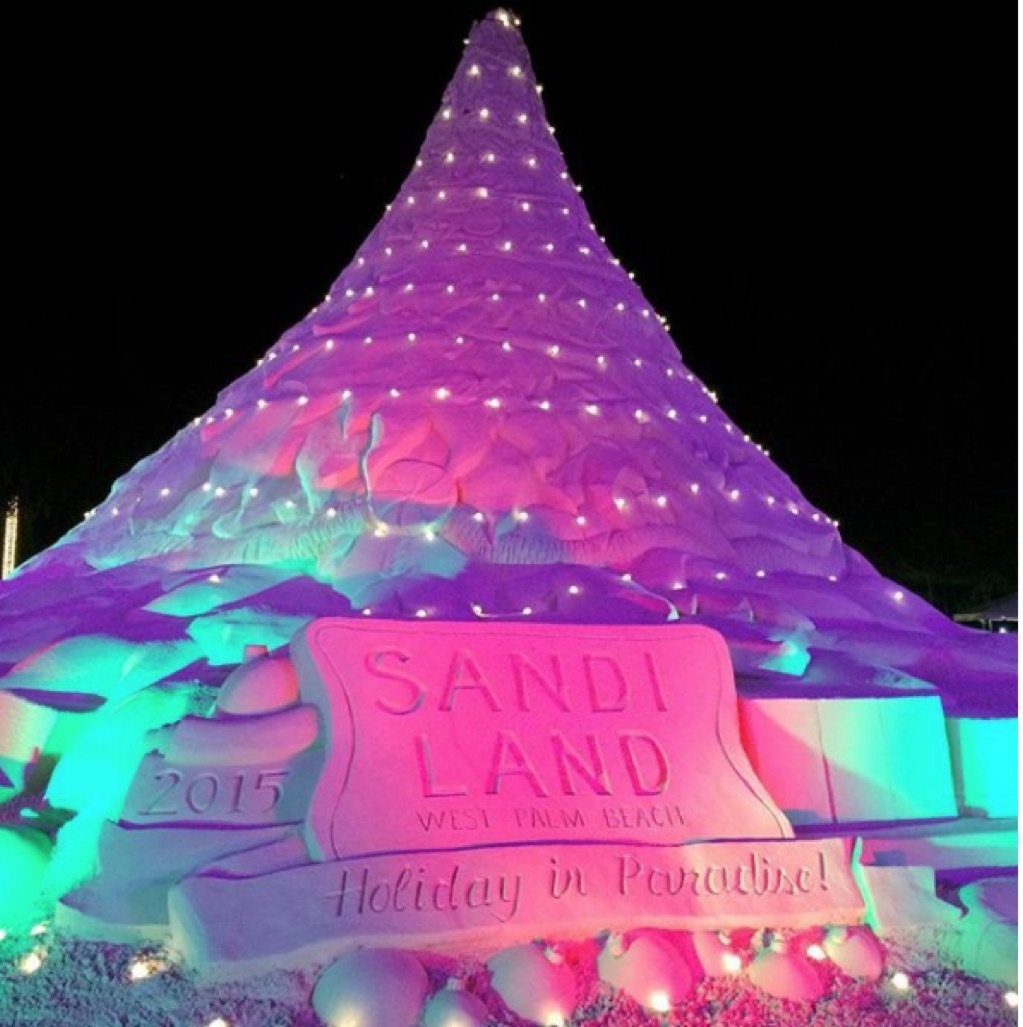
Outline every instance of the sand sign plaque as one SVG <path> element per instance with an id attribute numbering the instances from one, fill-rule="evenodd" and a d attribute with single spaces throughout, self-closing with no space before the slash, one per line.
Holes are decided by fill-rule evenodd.
<path id="1" fill-rule="evenodd" d="M 722 637 L 702 627 L 615 627 L 526 625 L 369 623 L 325 619 L 314 624 L 293 647 L 307 700 L 320 706 L 330 733 L 329 755 L 314 796 L 308 824 L 310 845 L 322 859 L 398 850 L 409 851 L 563 841 L 567 843 L 625 841 L 664 845 L 702 839 L 791 837 L 791 829 L 753 773 L 739 740 L 730 662 Z"/>
<path id="2" fill-rule="evenodd" d="M 196 965 L 219 972 L 280 963 L 281 953 L 330 951 L 352 944 L 380 943 L 472 947 L 540 936 L 556 926 L 561 935 L 640 925 L 695 928 L 849 922 L 862 918 L 863 904 L 850 871 L 848 846 L 840 840 L 801 841 L 758 780 L 741 745 L 730 661 L 721 635 L 703 627 L 420 623 L 324 619 L 301 631 L 291 645 L 303 702 L 319 711 L 324 757 L 302 828 L 303 861 L 250 854 L 184 881 L 171 894 L 171 918 L 181 945 Z"/>

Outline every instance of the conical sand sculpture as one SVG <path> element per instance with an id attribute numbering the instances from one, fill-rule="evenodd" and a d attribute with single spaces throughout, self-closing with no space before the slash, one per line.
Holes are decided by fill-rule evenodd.
<path id="1" fill-rule="evenodd" d="M 568 622 L 689 621 L 715 626 L 726 636 L 742 684 L 780 682 L 858 690 L 939 688 L 952 705 L 1007 684 L 1016 674 L 1012 648 L 958 627 L 844 546 L 836 523 L 809 501 L 684 365 L 666 327 L 594 227 L 548 123 L 519 31 L 491 18 L 476 29 L 408 178 L 386 213 L 321 303 L 273 345 L 255 369 L 223 391 L 214 407 L 120 479 L 102 506 L 3 586 L 0 656 L 13 692 L 61 689 L 46 670 L 83 635 L 162 645 L 131 680 L 145 686 L 197 663 L 237 663 L 244 642 L 283 643 L 281 632 L 319 614 L 455 619 L 528 617 Z M 94 682 L 65 690 L 103 696 L 110 683 Z"/>
<path id="2" fill-rule="evenodd" d="M 198 967 L 259 969 L 375 936 L 452 939 L 465 929 L 539 931 L 564 922 L 574 888 L 580 929 L 627 926 L 638 911 L 667 926 L 855 924 L 865 916 L 841 837 L 805 845 L 749 764 L 739 733 L 732 679 L 747 698 L 929 697 L 927 766 L 938 765 L 943 797 L 914 816 L 955 817 L 943 716 L 1012 718 L 1015 708 L 1015 640 L 965 630 L 870 566 L 688 371 L 662 321 L 595 229 L 554 138 L 514 17 L 499 10 L 476 26 L 413 169 L 392 204 L 323 300 L 203 415 L 127 473 L 85 521 L 0 586 L 0 789 L 44 796 L 50 810 L 71 812 L 44 887 L 91 922 L 174 939 Z M 849 820 L 862 819 L 871 791 L 850 772 L 845 783 L 822 777 L 833 807 L 842 788 Z M 722 884 L 665 905 L 669 877 Z M 656 847 L 682 862 L 667 871 L 624 843 Z M 480 653 L 503 664 L 515 687 L 501 694 Z M 790 757 L 767 745 L 756 771 Z M 899 891 L 873 877 L 873 904 Z M 592 849 L 576 871 L 557 869 L 585 849 Z"/>

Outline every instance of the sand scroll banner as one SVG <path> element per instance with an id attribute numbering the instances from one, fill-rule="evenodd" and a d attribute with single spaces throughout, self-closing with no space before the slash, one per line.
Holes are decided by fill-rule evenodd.
<path id="1" fill-rule="evenodd" d="M 833 839 L 696 843 L 680 846 L 554 845 L 383 855 L 315 863 L 250 877 L 230 877 L 220 873 L 190 877 L 170 892 L 170 916 L 176 944 L 191 966 L 206 976 L 224 978 L 327 959 L 348 947 L 373 944 L 477 953 L 540 937 L 579 938 L 642 926 L 695 930 L 749 927 L 792 927 L 861 922 L 865 906 L 850 869 L 850 842 Z"/>

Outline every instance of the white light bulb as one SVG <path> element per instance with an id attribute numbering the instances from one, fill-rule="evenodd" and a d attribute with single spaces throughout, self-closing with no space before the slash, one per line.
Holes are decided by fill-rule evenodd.
<path id="1" fill-rule="evenodd" d="M 445 288 L 446 294 L 450 295 L 454 294 L 455 290 L 455 284 L 449 283 Z"/>
<path id="2" fill-rule="evenodd" d="M 329 339 L 325 341 L 324 348 L 328 351 L 333 349 L 335 345 L 335 341 L 333 339 Z"/>
<path id="3" fill-rule="evenodd" d="M 627 502 L 624 498 L 620 497 L 616 497 L 614 500 L 614 504 L 619 511 L 624 511 L 627 507 Z"/>
<path id="4" fill-rule="evenodd" d="M 484 401 L 486 406 L 492 409 L 497 409 L 501 407 L 501 400 L 496 397 L 491 397 Z"/>
<path id="5" fill-rule="evenodd" d="M 529 156 L 526 161 L 527 165 L 531 168 L 536 168 L 538 165 L 538 159 L 534 156 Z"/>
<path id="6" fill-rule="evenodd" d="M 463 242 L 459 244 L 456 248 L 458 252 L 464 254 L 468 252 L 468 248 L 467 244 Z"/>
<path id="7" fill-rule="evenodd" d="M 441 115 L 444 120 L 450 120 L 452 116 L 452 112 L 451 108 L 446 108 L 442 110 Z"/>
<path id="8" fill-rule="evenodd" d="M 435 395 L 437 399 L 442 400 L 446 399 L 450 397 L 451 393 L 449 389 L 445 387 L 440 387 L 435 391 Z"/>
<path id="9" fill-rule="evenodd" d="M 487 187 L 479 187 L 476 191 L 476 196 L 479 198 L 485 199 L 489 197 L 489 192 Z"/>
<path id="10" fill-rule="evenodd" d="M 159 493 L 161 497 L 165 497 L 170 495 L 170 489 L 165 487 L 161 489 Z"/>
<path id="11" fill-rule="evenodd" d="M 425 618 L 429 615 L 426 610 L 422 608 L 420 608 L 415 611 L 415 616 L 420 619 Z"/>
<path id="12" fill-rule="evenodd" d="M 443 159 L 445 163 L 453 163 L 455 159 L 455 155 L 453 151 L 447 151 L 445 154 Z"/>
<path id="13" fill-rule="evenodd" d="M 392 398 L 396 398 L 400 397 L 400 391 L 396 387 L 392 387 L 389 391 L 389 394 Z"/>
<path id="14" fill-rule="evenodd" d="M 600 409 L 598 404 L 594 403 L 590 403 L 585 405 L 584 409 L 588 414 L 596 416 L 600 413 Z"/>
<path id="15" fill-rule="evenodd" d="M 607 364 L 607 357 L 603 355 L 597 355 L 596 362 L 599 368 L 606 368 Z"/>
<path id="16" fill-rule="evenodd" d="M 473 77 L 477 77 L 481 74 L 481 70 L 479 65 L 474 63 L 469 68 L 467 72 L 469 76 Z"/>
<path id="17" fill-rule="evenodd" d="M 441 201 L 446 200 L 447 196 L 446 190 L 440 189 L 437 194 L 437 199 Z"/>
<path id="18" fill-rule="evenodd" d="M 715 573 L 715 579 L 721 581 L 727 579 L 727 575 L 724 571 L 720 571 Z"/>
<path id="19" fill-rule="evenodd" d="M 368 345 L 372 344 L 373 340 L 372 336 L 367 335 L 363 340 L 363 345 Z"/>
<path id="20" fill-rule="evenodd" d="M 492 152 L 487 152 L 483 158 L 484 162 L 489 163 L 494 163 L 496 160 L 496 154 Z"/>
<path id="21" fill-rule="evenodd" d="M 551 344 L 553 345 L 548 346 L 546 351 L 549 356 L 556 358 L 560 355 L 561 349 L 560 345 L 556 344 Z"/>
<path id="22" fill-rule="evenodd" d="M 625 312 L 626 306 L 623 302 L 619 302 L 615 304 L 615 310 L 619 312 Z"/>
<path id="23" fill-rule="evenodd" d="M 475 522 L 481 523 L 485 520 L 485 516 L 482 512 L 478 511 L 472 515 Z"/>
<path id="24" fill-rule="evenodd" d="M 570 585 L 568 588 L 568 593 L 571 595 L 578 595 L 581 591 L 579 585 Z"/>
<path id="25" fill-rule="evenodd" d="M 502 299 L 500 293 L 495 292 L 491 294 L 490 299 L 493 302 L 498 302 Z"/>
<path id="26" fill-rule="evenodd" d="M 33 951 L 25 955 L 19 960 L 18 967 L 23 974 L 29 975 L 33 974 L 39 970 L 43 964 L 43 956 L 40 951 Z"/>
<path id="27" fill-rule="evenodd" d="M 575 519 L 577 525 L 581 526 L 585 526 L 587 522 L 587 518 L 583 515 L 578 515 Z"/>
<path id="28" fill-rule="evenodd" d="M 740 972 L 742 968 L 742 960 L 741 956 L 733 952 L 727 952 L 722 955 L 722 967 L 728 973 L 732 974 Z"/>
<path id="29" fill-rule="evenodd" d="M 905 594 L 902 590 L 898 590 L 892 593 L 892 597 L 895 601 L 900 602 L 905 599 Z"/>
<path id="30" fill-rule="evenodd" d="M 656 500 L 658 506 L 662 508 L 667 507 L 668 500 L 665 495 L 659 495 Z"/>
<path id="31" fill-rule="evenodd" d="M 827 957 L 826 952 L 822 946 L 816 943 L 811 943 L 806 950 L 806 955 L 811 959 L 818 961 L 824 961 Z"/>
<path id="32" fill-rule="evenodd" d="M 297 401 L 296 401 L 299 406 L 303 406 L 308 404 L 309 400 L 308 396 L 303 395 L 303 396 L 298 397 Z"/>
<path id="33" fill-rule="evenodd" d="M 689 488 L 691 493 L 695 495 L 699 493 L 700 489 L 700 485 L 694 482 L 690 484 Z"/>
<path id="34" fill-rule="evenodd" d="M 480 119 L 485 121 L 489 119 L 490 115 L 490 112 L 488 108 L 480 108 L 479 115 Z"/>
<path id="35" fill-rule="evenodd" d="M 762 578 L 766 577 L 766 572 L 762 569 L 758 569 L 755 573 L 756 578 Z"/>
<path id="36" fill-rule="evenodd" d="M 529 201 L 522 201 L 520 204 L 520 209 L 524 212 L 529 212 L 531 209 L 531 205 Z"/>
<path id="37" fill-rule="evenodd" d="M 550 400 L 541 400 L 538 405 L 541 409 L 548 412 L 551 408 Z"/>
<path id="38" fill-rule="evenodd" d="M 502 342 L 501 347 L 504 352 L 511 352 L 513 348 L 512 344 L 506 340 Z"/>
<path id="39" fill-rule="evenodd" d="M 658 1013 L 668 1013 L 671 1009 L 671 1002 L 669 994 L 664 991 L 659 990 L 651 993 L 646 1003 L 646 1007 L 653 1012 Z"/>
<path id="40" fill-rule="evenodd" d="M 390 257 L 393 253 L 393 248 L 389 246 L 384 248 L 384 252 L 385 256 Z"/>
<path id="41" fill-rule="evenodd" d="M 501 249 L 505 252 L 510 252 L 513 248 L 513 243 L 509 240 L 507 240 L 502 243 Z"/>
<path id="42" fill-rule="evenodd" d="M 544 250 L 549 253 L 553 252 L 555 248 L 555 244 L 553 242 L 549 242 L 543 245 Z"/>
<path id="43" fill-rule="evenodd" d="M 907 974 L 901 971 L 894 972 L 890 979 L 893 988 L 899 991 L 908 991 L 911 986 L 910 978 Z"/>
<path id="44" fill-rule="evenodd" d="M 428 239 L 422 239 L 420 242 L 420 248 L 424 249 L 428 249 L 430 244 Z"/>
<path id="45" fill-rule="evenodd" d="M 733 501 L 739 500 L 741 493 L 739 489 L 735 488 L 735 489 L 730 490 L 728 494 L 730 499 Z"/>
<path id="46" fill-rule="evenodd" d="M 129 966 L 129 976 L 131 980 L 141 980 L 150 976 L 152 972 L 150 964 L 141 958 L 132 962 Z"/>
<path id="47" fill-rule="evenodd" d="M 409 282 L 404 285 L 404 292 L 408 293 L 414 290 L 414 283 Z"/>
<path id="48" fill-rule="evenodd" d="M 522 615 L 529 616 L 534 612 L 530 606 L 525 606 L 522 610 Z"/>
<path id="49" fill-rule="evenodd" d="M 585 309 L 587 305 L 587 302 L 585 298 L 579 298 L 577 301 L 577 305 L 581 308 Z"/>
<path id="50" fill-rule="evenodd" d="M 522 125 L 528 124 L 528 115 L 525 113 L 519 113 L 516 118 L 517 122 Z"/>
<path id="51" fill-rule="evenodd" d="M 465 340 L 463 336 L 457 336 L 454 340 L 455 344 L 461 345 L 464 344 Z"/>
<path id="52" fill-rule="evenodd" d="M 268 401 L 262 398 L 257 400 L 257 406 L 260 410 L 265 409 L 268 404 Z"/>
<path id="53" fill-rule="evenodd" d="M 517 65 L 509 67 L 509 74 L 517 78 L 522 77 L 523 71 L 521 67 Z"/>
<path id="54" fill-rule="evenodd" d="M 521 523 L 527 522 L 529 520 L 529 516 L 528 512 L 524 511 L 519 511 L 516 515 L 516 520 Z"/>

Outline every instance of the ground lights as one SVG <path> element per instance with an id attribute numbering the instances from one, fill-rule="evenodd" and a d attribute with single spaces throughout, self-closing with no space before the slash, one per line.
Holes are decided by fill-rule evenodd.
<path id="1" fill-rule="evenodd" d="M 704 943 L 694 949 L 705 976 L 746 977 L 761 993 L 800 1002 L 800 996 L 787 993 L 784 974 L 777 986 L 755 970 L 766 954 L 776 959 L 808 959 L 852 980 L 876 980 L 879 998 L 886 993 L 902 1001 L 911 1001 L 917 989 L 910 973 L 903 968 L 883 972 L 883 948 L 871 931 L 862 927 L 834 927 L 808 931 L 789 937 L 767 930 L 754 931 L 745 944 L 738 940 L 746 932 L 702 932 Z M 616 992 L 631 995 L 648 1013 L 663 1017 L 691 996 L 695 982 L 691 962 L 676 943 L 685 933 L 641 929 L 624 934 L 610 933 L 605 938 L 596 966 L 598 976 Z M 576 1001 L 578 960 L 571 959 L 569 944 L 519 945 L 490 959 L 491 985 L 507 1006 L 537 1025 L 568 1025 L 579 1010 Z M 176 967 L 167 951 L 141 948 L 121 964 L 125 987 L 141 986 Z M 49 953 L 37 940 L 50 932 L 48 923 L 39 921 L 20 936 L 32 946 L 16 955 L 13 966 L 25 978 L 45 971 Z M 869 941 L 882 956 L 876 976 L 870 971 L 849 972 L 837 952 L 857 939 Z M 404 966 L 412 956 L 394 950 L 355 950 L 371 961 L 377 951 L 386 959 L 396 954 Z M 1009 1011 L 1019 1008 L 1018 991 L 1007 988 L 1001 995 L 1001 1002 Z M 224 1016 L 217 1016 L 196 1027 L 232 1027 L 232 1022 Z M 344 989 L 334 995 L 339 1004 L 334 1013 L 343 1017 L 346 999 Z M 465 981 L 452 978 L 446 988 L 464 991 Z M 0 942 L 18 942 L 10 933 L 0 929 Z M 821 989 L 827 989 L 827 974 L 820 979 Z M 328 1026 L 346 1020 L 327 1019 Z M 476 996 L 470 996 L 476 1009 L 480 1007 Z M 569 586 L 570 593 L 577 594 L 579 586 Z M 443 995 L 437 991 L 430 1002 Z"/>

